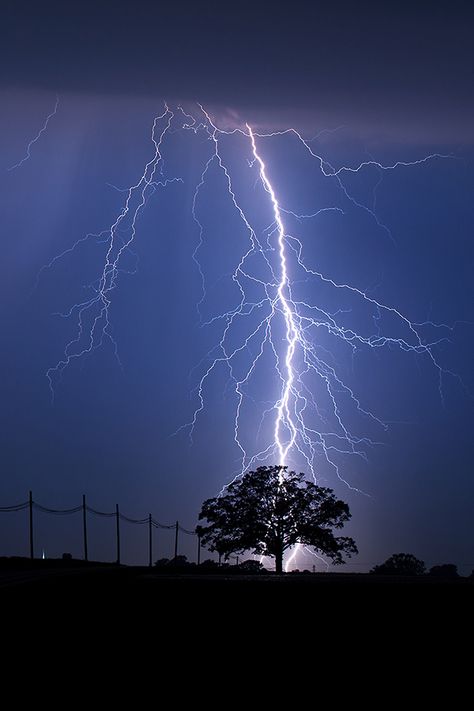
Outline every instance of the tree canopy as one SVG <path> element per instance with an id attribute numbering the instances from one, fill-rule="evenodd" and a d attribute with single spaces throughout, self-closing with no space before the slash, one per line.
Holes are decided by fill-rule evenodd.
<path id="1" fill-rule="evenodd" d="M 228 486 L 222 496 L 205 500 L 198 520 L 207 520 L 208 526 L 198 525 L 196 530 L 203 544 L 227 558 L 233 553 L 243 553 L 247 551 L 275 558 L 277 572 L 282 573 L 283 556 L 285 551 L 298 543 L 318 550 L 337 564 L 344 563 L 343 554 L 350 556 L 357 553 L 357 546 L 351 537 L 336 537 L 331 529 L 340 529 L 351 517 L 347 503 L 336 498 L 332 489 L 318 486 L 304 479 L 304 474 L 287 471 L 287 466 L 261 466 L 254 471 L 250 471 Z"/>
<path id="2" fill-rule="evenodd" d="M 375 574 L 396 575 L 422 575 L 425 571 L 425 566 L 424 562 L 418 559 L 413 554 L 401 553 L 394 554 L 383 563 L 374 567 L 370 572 Z"/>

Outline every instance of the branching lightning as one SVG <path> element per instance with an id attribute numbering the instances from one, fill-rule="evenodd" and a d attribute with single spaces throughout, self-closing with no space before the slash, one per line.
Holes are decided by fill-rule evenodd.
<path id="1" fill-rule="evenodd" d="M 387 425 L 374 414 L 363 408 L 360 400 L 338 373 L 337 366 L 325 355 L 317 337 L 318 332 L 325 331 L 330 337 L 340 340 L 353 351 L 358 347 L 378 348 L 391 345 L 408 352 L 426 355 L 438 373 L 440 392 L 442 396 L 442 375 L 450 373 L 437 360 L 434 349 L 444 338 L 440 337 L 430 341 L 424 339 L 421 330 L 432 322 L 414 323 L 394 307 L 384 304 L 353 285 L 337 282 L 304 262 L 302 241 L 286 231 L 282 215 L 288 213 L 300 219 L 317 217 L 321 210 L 306 216 L 281 207 L 256 141 L 292 133 L 317 162 L 324 177 L 335 180 L 343 193 L 354 205 L 360 206 L 347 192 L 339 177 L 343 171 L 357 172 L 370 165 L 382 171 L 418 165 L 432 159 L 448 157 L 436 154 L 412 162 L 402 161 L 386 166 L 372 159 L 354 167 L 334 169 L 311 149 L 308 142 L 294 129 L 269 133 L 257 133 L 247 124 L 245 129 L 219 130 L 204 109 L 200 107 L 207 123 L 198 125 L 208 132 L 213 143 L 213 154 L 206 165 L 194 196 L 193 210 L 212 161 L 216 161 L 226 180 L 230 199 L 247 229 L 250 244 L 232 275 L 242 297 L 235 308 L 212 319 L 221 319 L 224 325 L 216 355 L 205 370 L 197 388 L 198 406 L 189 425 L 190 437 L 205 406 L 204 390 L 212 373 L 222 365 L 228 368 L 236 396 L 234 439 L 242 457 L 237 476 L 259 461 L 276 461 L 287 465 L 290 454 L 299 454 L 313 476 L 317 480 L 317 460 L 321 455 L 347 487 L 355 489 L 342 474 L 336 456 L 350 454 L 366 457 L 365 449 L 375 443 L 372 439 L 352 434 L 341 412 L 340 397 L 349 399 L 357 412 L 386 430 Z M 237 133 L 245 135 L 250 143 L 252 154 L 250 169 L 257 168 L 259 180 L 269 200 L 273 216 L 266 243 L 259 240 L 249 218 L 237 200 L 230 175 L 219 150 L 219 138 Z M 331 313 L 321 306 L 293 297 L 293 288 L 298 272 L 336 290 L 348 292 L 366 303 L 373 310 L 373 317 L 378 323 L 384 314 L 393 315 L 405 332 L 403 336 L 382 333 L 378 324 L 376 334 L 361 334 L 338 322 L 341 312 Z M 260 363 L 269 352 L 273 358 L 273 367 L 279 379 L 278 395 L 271 398 L 271 406 L 262 412 L 262 420 L 273 417 L 271 435 L 263 448 L 249 452 L 240 435 L 244 401 L 251 397 L 248 386 Z M 237 347 L 229 348 L 234 325 L 256 311 L 265 312 L 257 325 L 247 331 Z M 317 402 L 316 388 L 330 404 L 335 428 L 327 428 Z M 253 342 L 255 354 L 239 378 L 235 375 L 234 363 Z M 262 279 L 252 264 L 257 256 L 267 269 L 269 278 Z M 249 284 L 260 286 L 261 298 L 252 300 L 247 296 Z M 199 242 L 194 254 L 196 260 L 202 241 L 203 228 L 200 223 Z M 380 224 L 371 208 L 362 206 Z M 272 258 L 272 251 L 278 254 L 277 263 Z M 277 346 L 283 332 L 283 347 Z M 277 246 L 269 244 L 268 238 L 273 238 Z M 342 210 L 338 207 L 329 207 L 324 210 Z M 320 427 L 311 423 L 319 419 Z"/>
<path id="2" fill-rule="evenodd" d="M 36 144 L 46 130 L 50 121 L 56 114 L 58 110 L 59 104 L 59 96 L 56 96 L 55 106 L 54 106 L 53 110 L 49 113 L 44 122 L 43 125 L 33 139 L 30 140 L 27 146 L 25 154 L 23 158 L 15 164 L 9 167 L 7 171 L 12 171 L 18 168 L 23 165 L 26 161 L 30 159 L 31 155 L 31 151 L 32 147 Z"/>
<path id="3" fill-rule="evenodd" d="M 158 180 L 156 175 L 162 163 L 162 145 L 165 134 L 169 131 L 174 114 L 166 105 L 163 114 L 155 116 L 152 126 L 151 137 L 154 148 L 153 156 L 146 164 L 138 181 L 126 190 L 126 196 L 122 209 L 106 235 L 103 231 L 98 235 L 86 235 L 40 270 L 51 268 L 56 261 L 72 251 L 81 243 L 92 237 L 98 239 L 105 237 L 108 246 L 101 271 L 96 281 L 88 286 L 90 297 L 79 303 L 74 304 L 68 311 L 60 315 L 66 318 L 76 315 L 78 328 L 76 337 L 67 343 L 63 357 L 55 366 L 48 369 L 47 375 L 53 400 L 55 380 L 60 379 L 62 373 L 72 362 L 87 355 L 104 344 L 106 340 L 112 343 L 115 355 L 119 363 L 118 347 L 111 331 L 110 315 L 111 293 L 116 287 L 122 257 L 131 247 L 136 235 L 136 222 L 150 196 L 160 187 L 165 187 L 168 183 L 180 180 L 179 178 Z"/>
<path id="4" fill-rule="evenodd" d="M 314 220 L 324 211 L 344 212 L 339 204 L 301 215 L 283 203 L 283 186 L 275 185 L 264 157 L 273 141 L 285 136 L 296 138 L 296 146 L 314 160 L 323 178 L 334 182 L 342 197 L 369 215 L 377 225 L 390 234 L 388 228 L 379 221 L 373 206 L 365 205 L 350 195 L 342 177 L 372 167 L 383 173 L 449 157 L 436 153 L 411 161 L 399 161 L 386 165 L 372 159 L 355 166 L 334 167 L 314 151 L 309 142 L 294 128 L 266 133 L 257 131 L 248 124 L 231 130 L 220 129 L 202 105 L 190 114 L 179 106 L 172 110 L 166 105 L 163 112 L 154 118 L 151 133 L 153 151 L 137 182 L 123 191 L 125 196 L 121 212 L 107 231 L 82 238 L 44 266 L 46 270 L 88 238 L 106 240 L 107 250 L 95 282 L 88 286 L 89 296 L 61 316 L 77 319 L 77 336 L 68 342 L 60 360 L 47 373 L 52 395 L 63 371 L 74 361 L 89 354 L 109 340 L 118 359 L 118 347 L 112 335 L 110 312 L 114 289 L 118 286 L 122 257 L 129 250 L 137 235 L 137 220 L 153 192 L 180 178 L 164 179 L 162 150 L 168 133 L 182 130 L 206 137 L 211 148 L 192 198 L 191 210 L 198 236 L 192 256 L 201 279 L 201 296 L 197 306 L 201 327 L 220 326 L 220 339 L 198 366 L 201 370 L 196 389 L 196 406 L 189 423 L 182 426 L 192 439 L 206 406 L 206 393 L 217 370 L 227 370 L 232 404 L 233 438 L 238 456 L 237 477 L 257 463 L 269 463 L 296 466 L 300 461 L 317 481 L 331 472 L 352 490 L 359 491 L 342 470 L 341 461 L 348 456 L 367 458 L 367 450 L 377 442 L 370 436 L 357 434 L 349 424 L 356 417 L 383 431 L 388 425 L 362 404 L 362 398 L 345 381 L 330 345 L 338 344 L 353 354 L 359 349 L 394 348 L 424 357 L 437 374 L 442 398 L 444 375 L 455 375 L 442 366 L 437 356 L 437 346 L 447 339 L 446 330 L 453 327 L 428 321 L 416 323 L 393 305 L 384 303 L 355 284 L 340 283 L 306 260 L 302 240 L 287 229 L 286 219 Z M 204 320 L 202 307 L 207 297 L 205 271 L 199 256 L 207 234 L 205 220 L 198 214 L 202 192 L 211 174 L 221 174 L 230 204 L 248 236 L 230 279 L 236 294 L 234 307 Z M 310 301 L 307 291 L 317 294 L 323 291 L 353 299 L 368 313 L 375 332 L 347 325 L 349 309 L 339 308 L 333 313 L 323 300 Z M 255 205 L 247 207 L 248 197 L 239 193 L 233 170 L 225 158 L 224 141 L 246 145 L 242 158 L 250 186 L 256 184 Z M 272 218 L 265 234 L 255 226 L 261 203 Z M 246 417 L 248 409 L 258 410 L 259 427 L 250 438 Z M 256 396 L 252 389 L 255 382 L 265 383 L 266 397 Z"/>

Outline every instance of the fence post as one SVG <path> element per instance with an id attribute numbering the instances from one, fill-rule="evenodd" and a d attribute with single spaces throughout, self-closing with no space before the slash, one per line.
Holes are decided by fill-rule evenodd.
<path id="1" fill-rule="evenodd" d="M 87 530 L 87 522 L 86 513 L 87 509 L 86 504 L 86 497 L 83 493 L 82 511 L 83 509 L 83 539 L 84 559 L 87 563 L 88 559 L 88 551 Z"/>
<path id="2" fill-rule="evenodd" d="M 174 558 L 176 561 L 178 554 L 178 537 L 179 527 L 179 523 L 180 522 L 176 521 L 175 530 L 175 543 L 174 554 Z"/>
<path id="3" fill-rule="evenodd" d="M 119 507 L 117 503 L 116 505 L 116 534 L 117 556 L 117 562 L 116 560 L 117 565 L 120 565 L 120 520 Z"/>
<path id="4" fill-rule="evenodd" d="M 34 560 L 34 546 L 33 523 L 33 502 L 32 491 L 29 491 L 29 532 L 30 554 L 30 559 Z"/>
<path id="5" fill-rule="evenodd" d="M 201 537 L 199 533 L 197 537 L 198 538 L 197 557 L 197 563 L 198 567 L 200 565 L 201 547 Z"/>
<path id="6" fill-rule="evenodd" d="M 152 542 L 153 544 L 152 537 L 152 516 L 150 512 L 148 517 L 149 533 L 149 567 L 152 567 Z"/>

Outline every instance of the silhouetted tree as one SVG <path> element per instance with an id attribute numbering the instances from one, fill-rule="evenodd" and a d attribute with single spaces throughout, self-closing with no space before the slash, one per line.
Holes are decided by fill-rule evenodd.
<path id="1" fill-rule="evenodd" d="M 277 573 L 281 573 L 284 551 L 298 543 L 312 547 L 322 552 L 338 564 L 344 563 L 343 556 L 357 553 L 357 548 L 352 538 L 334 536 L 332 529 L 339 529 L 351 518 L 348 505 L 335 497 L 333 491 L 304 480 L 304 475 L 289 471 L 283 466 L 261 466 L 255 471 L 248 472 L 240 479 L 229 485 L 222 496 L 204 501 L 198 520 L 206 519 L 210 525 L 196 527 L 203 544 L 227 558 L 233 553 L 242 553 L 247 551 L 275 558 Z"/>
<path id="2" fill-rule="evenodd" d="M 187 559 L 187 556 L 183 555 L 178 555 L 175 557 L 169 560 L 169 566 L 172 567 L 181 568 L 189 566 L 190 564 Z"/>
<path id="3" fill-rule="evenodd" d="M 166 558 L 161 558 L 155 562 L 155 566 L 161 569 L 167 568 L 170 569 L 188 569 L 196 566 L 195 564 L 188 561 L 186 555 L 179 555 L 170 559 Z"/>
<path id="4" fill-rule="evenodd" d="M 155 564 L 156 567 L 160 567 L 161 568 L 167 566 L 169 563 L 170 562 L 168 558 L 164 557 L 166 558 L 161 558 L 156 561 Z"/>
<path id="5" fill-rule="evenodd" d="M 370 572 L 376 574 L 399 575 L 422 575 L 425 571 L 425 566 L 424 562 L 418 559 L 413 554 L 400 553 L 394 554 L 383 563 L 383 564 L 375 566 Z"/>
<path id="6" fill-rule="evenodd" d="M 430 568 L 429 573 L 430 576 L 433 576 L 445 578 L 457 578 L 459 577 L 456 565 L 452 564 L 443 564 L 441 565 L 437 565 Z"/>
<path id="7" fill-rule="evenodd" d="M 206 559 L 200 564 L 199 569 L 200 570 L 206 570 L 217 571 L 219 568 L 219 564 L 215 561 L 211 559 Z"/>
<path id="8" fill-rule="evenodd" d="M 257 560 L 246 560 L 239 564 L 238 569 L 243 573 L 252 574 L 259 573 L 264 570 L 263 564 Z"/>

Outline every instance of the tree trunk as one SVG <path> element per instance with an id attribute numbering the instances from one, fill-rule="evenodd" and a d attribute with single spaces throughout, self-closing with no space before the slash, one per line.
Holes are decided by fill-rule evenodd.
<path id="1" fill-rule="evenodd" d="M 276 552 L 275 557 L 276 573 L 280 575 L 283 571 L 283 550 L 280 549 L 280 550 Z"/>

